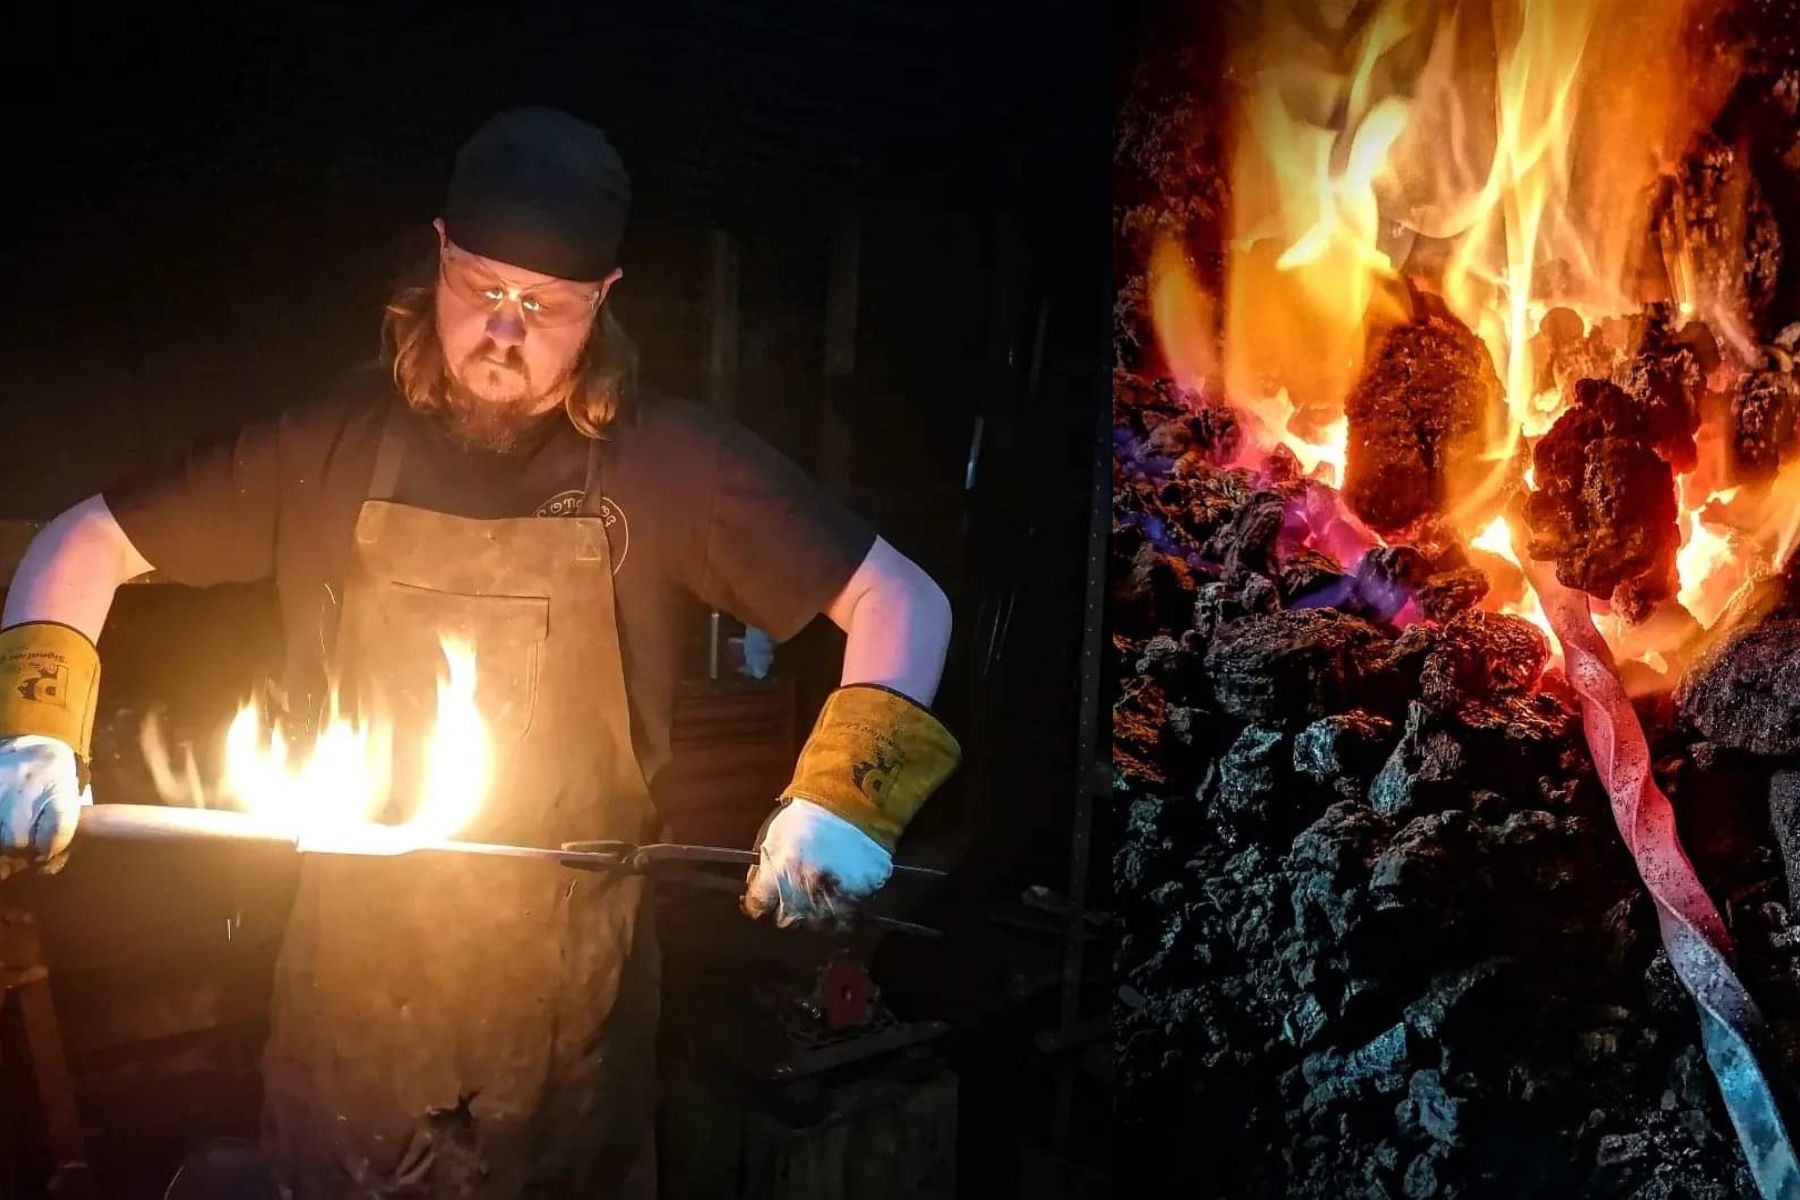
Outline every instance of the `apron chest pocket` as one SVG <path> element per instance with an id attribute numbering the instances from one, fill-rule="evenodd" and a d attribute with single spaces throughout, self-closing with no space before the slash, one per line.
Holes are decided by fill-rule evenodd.
<path id="1" fill-rule="evenodd" d="M 432 722 L 437 710 L 437 682 L 449 671 L 439 638 L 457 640 L 475 650 L 476 701 L 486 726 L 498 741 L 521 739 L 532 726 L 543 646 L 548 630 L 549 601 L 546 597 L 485 595 L 438 591 L 390 581 L 383 590 L 382 607 L 393 646 L 406 665 L 394 672 L 398 704 L 404 717 Z"/>

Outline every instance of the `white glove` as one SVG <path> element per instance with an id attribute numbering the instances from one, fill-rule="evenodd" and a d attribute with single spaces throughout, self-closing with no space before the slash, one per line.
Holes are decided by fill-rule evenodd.
<path id="1" fill-rule="evenodd" d="M 0 855 L 6 860 L 0 867 L 0 878 L 18 869 L 23 862 L 39 862 L 46 873 L 55 873 L 64 865 L 82 807 L 92 804 L 91 789 L 79 788 L 75 750 L 59 739 L 38 735 L 26 735 L 0 739 Z"/>
<path id="2" fill-rule="evenodd" d="M 793 799 L 784 804 L 765 826 L 758 845 L 759 861 L 748 873 L 742 911 L 754 918 L 773 910 L 777 927 L 801 923 L 817 928 L 837 927 L 847 922 L 857 905 L 885 884 L 892 871 L 892 857 L 878 842 L 851 823 L 804 799 Z"/>

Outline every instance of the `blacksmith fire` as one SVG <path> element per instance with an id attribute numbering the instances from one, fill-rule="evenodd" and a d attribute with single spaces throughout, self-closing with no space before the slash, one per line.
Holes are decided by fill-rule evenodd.
<path id="1" fill-rule="evenodd" d="M 1117 956 L 1119 1094 L 1133 1158 L 1208 1196 L 1800 1197 L 1791 1098 L 1800 1040 L 1800 391 L 1800 14 L 1783 0 L 1248 1 L 1207 12 L 1148 13 L 1133 34 L 1115 134 L 1112 623 L 1117 892 L 1126 930 Z"/>

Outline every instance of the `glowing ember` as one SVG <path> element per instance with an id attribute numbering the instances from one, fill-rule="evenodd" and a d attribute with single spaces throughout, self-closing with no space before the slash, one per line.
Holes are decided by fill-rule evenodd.
<path id="1" fill-rule="evenodd" d="M 374 819 L 385 808 L 392 787 L 393 729 L 387 722 L 348 719 L 337 711 L 335 695 L 320 733 L 304 754 L 290 744 L 287 734 L 253 702 L 242 706 L 228 729 L 218 787 L 206 790 L 191 754 L 179 776 L 172 770 L 155 724 L 145 726 L 144 749 L 164 800 L 204 807 L 235 807 L 256 816 L 260 825 L 295 840 L 301 849 L 395 854 L 457 833 L 477 814 L 490 779 L 490 739 L 476 701 L 476 665 L 473 647 L 449 637 L 439 639 L 448 671 L 439 679 L 437 720 L 425 746 L 422 790 L 410 818 L 402 824 L 380 824 Z"/>

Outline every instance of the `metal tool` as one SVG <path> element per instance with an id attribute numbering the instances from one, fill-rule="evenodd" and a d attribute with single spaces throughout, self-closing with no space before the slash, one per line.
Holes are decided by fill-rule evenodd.
<path id="1" fill-rule="evenodd" d="M 290 845 L 302 852 L 388 857 L 420 853 L 440 853 L 544 862 L 584 871 L 621 871 L 706 889 L 742 893 L 744 882 L 741 873 L 725 874 L 698 868 L 699 863 L 746 867 L 759 861 L 756 850 L 670 843 L 640 845 L 619 841 L 573 841 L 558 849 L 442 839 L 422 841 L 408 840 L 400 827 L 362 826 L 336 840 L 330 836 L 297 838 L 248 813 L 150 805 L 102 804 L 82 808 L 77 833 L 82 840 L 165 841 L 203 841 Z M 855 919 L 898 932 L 933 937 L 941 936 L 940 930 L 862 909 Z M 892 872 L 899 878 L 942 879 L 946 873 L 936 869 L 896 864 Z"/>
<path id="2" fill-rule="evenodd" d="M 561 853 L 565 858 L 578 855 L 583 862 L 604 862 L 635 873 L 647 873 L 658 868 L 660 864 L 676 862 L 689 863 L 697 862 L 744 865 L 753 865 L 759 861 L 758 851 L 747 849 L 676 843 L 655 843 L 639 845 L 621 841 L 579 841 L 564 843 Z M 925 879 L 944 879 L 947 873 L 938 869 L 894 863 L 892 870 L 895 877 Z"/>
<path id="3" fill-rule="evenodd" d="M 720 864 L 743 868 L 760 861 L 756 850 L 672 843 L 638 845 L 619 841 L 584 841 L 564 843 L 561 864 L 579 870 L 617 870 L 646 875 L 656 880 L 740 894 L 745 884 L 740 873 L 726 874 L 696 868 L 693 864 Z M 942 937 L 941 930 L 864 909 L 857 910 L 853 919 L 894 931 L 929 937 Z M 947 873 L 938 869 L 895 864 L 892 873 L 898 878 L 943 879 Z"/>

